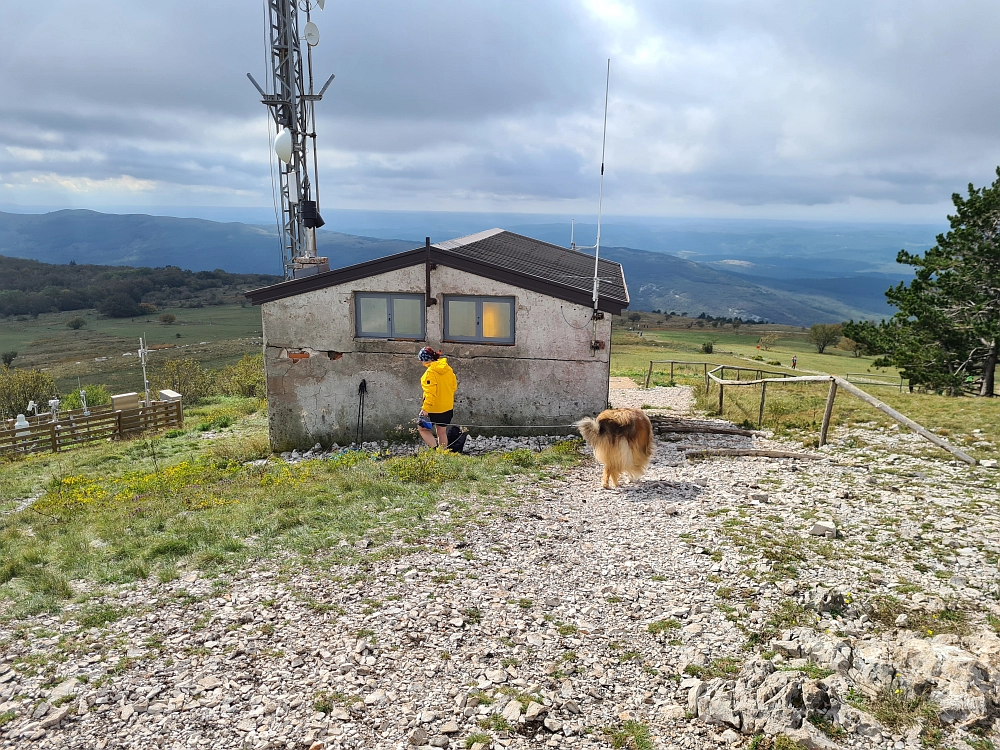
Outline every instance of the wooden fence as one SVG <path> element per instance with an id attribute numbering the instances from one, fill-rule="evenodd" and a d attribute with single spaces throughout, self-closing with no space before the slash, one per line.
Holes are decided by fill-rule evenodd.
<path id="1" fill-rule="evenodd" d="M 645 382 L 644 388 L 650 388 L 655 365 L 670 365 L 670 381 L 674 382 L 674 372 L 675 366 L 700 366 L 703 370 L 703 375 L 706 391 L 709 387 L 709 366 L 714 367 L 713 372 L 719 368 L 728 369 L 736 372 L 737 379 L 741 379 L 741 372 L 755 373 L 757 378 L 761 378 L 764 374 L 768 374 L 785 377 L 790 377 L 786 373 L 767 370 L 757 367 L 742 367 L 730 365 L 722 365 L 714 362 L 671 360 L 654 360 L 650 362 Z"/>
<path id="2" fill-rule="evenodd" d="M 786 384 L 797 383 L 829 383 L 829 390 L 818 442 L 821 447 L 826 444 L 835 399 L 839 388 L 862 400 L 906 427 L 970 465 L 977 465 L 977 460 L 951 445 L 946 441 L 894 409 L 876 399 L 845 379 L 833 375 L 772 378 L 761 378 L 753 380 L 728 380 L 715 374 L 723 370 L 721 366 L 707 373 L 711 382 L 718 385 L 718 414 L 723 414 L 725 388 L 732 386 L 743 387 L 761 385 L 760 415 L 758 424 L 762 424 L 767 384 L 772 383 Z"/>
<path id="3" fill-rule="evenodd" d="M 0 453 L 30 453 L 48 451 L 56 452 L 89 442 L 135 436 L 144 432 L 183 426 L 182 404 L 178 401 L 153 401 L 150 406 L 115 411 L 110 406 L 90 408 L 87 416 L 82 409 L 60 412 L 54 422 L 49 414 L 28 418 L 29 427 L 14 428 L 14 420 L 0 421 Z"/>

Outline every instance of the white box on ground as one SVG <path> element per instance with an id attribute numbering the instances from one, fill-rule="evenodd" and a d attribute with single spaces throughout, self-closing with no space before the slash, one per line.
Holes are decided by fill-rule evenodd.
<path id="1" fill-rule="evenodd" d="M 159 392 L 159 400 L 171 402 L 180 401 L 182 398 L 181 394 L 169 389 L 161 389 Z"/>

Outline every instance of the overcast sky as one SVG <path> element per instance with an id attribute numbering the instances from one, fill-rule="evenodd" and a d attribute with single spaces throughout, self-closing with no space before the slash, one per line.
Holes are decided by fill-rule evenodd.
<path id="1" fill-rule="evenodd" d="M 517 211 L 584 215 L 596 208 L 606 58 L 612 58 L 605 211 L 612 214 L 941 221 L 953 191 L 993 181 L 1000 156 L 1000 4 L 989 0 L 839 0 L 684 0 L 328 0 L 326 10 L 315 14 L 323 37 L 314 59 L 318 79 L 333 71 L 338 77 L 318 109 L 323 207 L 329 208 Z M 2 1 L 0 11 L 0 205 L 106 208 L 110 206 L 267 206 L 271 200 L 266 114 L 245 74 L 265 79 L 262 0 L 172 0 L 153 3 L 116 0 L 49 0 L 43 4 Z"/>

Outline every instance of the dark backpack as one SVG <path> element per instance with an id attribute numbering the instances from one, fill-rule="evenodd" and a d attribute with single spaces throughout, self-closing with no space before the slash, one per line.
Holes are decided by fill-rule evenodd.
<path id="1" fill-rule="evenodd" d="M 448 444 L 447 449 L 456 453 L 463 453 L 465 444 L 468 434 L 468 432 L 455 425 L 448 425 L 446 433 Z"/>

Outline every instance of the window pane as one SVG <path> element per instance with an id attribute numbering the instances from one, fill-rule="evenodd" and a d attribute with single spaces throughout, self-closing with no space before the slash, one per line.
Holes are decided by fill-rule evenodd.
<path id="1" fill-rule="evenodd" d="M 445 338 L 460 337 L 474 338 L 477 334 L 476 325 L 476 302 L 472 300 L 448 300 L 448 330 Z"/>
<path id="2" fill-rule="evenodd" d="M 389 332 L 388 321 L 388 297 L 359 297 L 360 333 L 388 336 Z"/>
<path id="3" fill-rule="evenodd" d="M 421 338 L 423 333 L 423 321 L 424 303 L 420 298 L 393 297 L 393 337 L 400 337 Z"/>
<path id="4" fill-rule="evenodd" d="M 510 302 L 504 301 L 491 301 L 483 300 L 483 334 L 485 338 L 509 339 L 511 335 L 512 306 Z"/>

